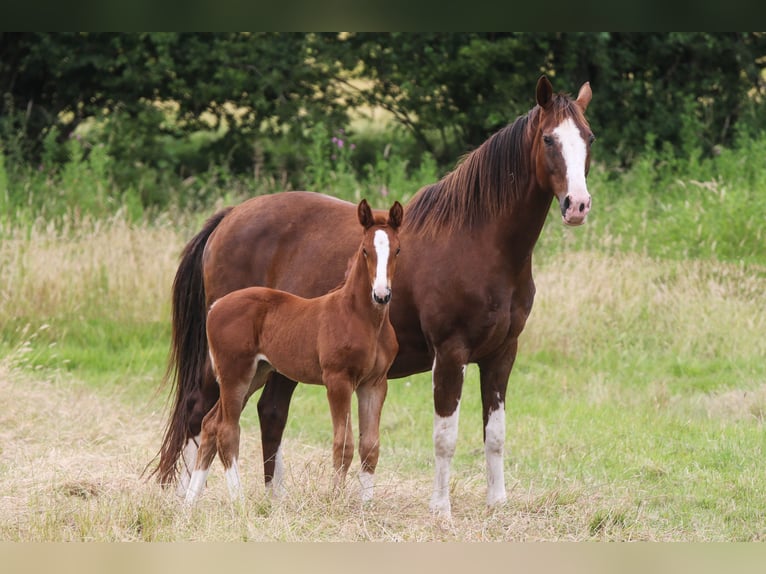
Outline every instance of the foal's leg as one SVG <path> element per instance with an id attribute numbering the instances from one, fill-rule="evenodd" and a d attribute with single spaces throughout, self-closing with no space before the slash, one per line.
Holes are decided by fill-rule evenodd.
<path id="1" fill-rule="evenodd" d="M 429 508 L 434 513 L 447 517 L 451 517 L 451 505 L 449 495 L 449 483 L 451 462 L 455 451 L 458 433 L 459 407 L 465 371 L 466 359 L 462 353 L 453 352 L 451 353 L 437 350 L 433 371 L 434 415 L 433 436 L 435 459 L 435 473 L 434 486 Z"/>
<path id="2" fill-rule="evenodd" d="M 362 486 L 361 497 L 363 503 L 372 500 L 374 491 L 374 476 L 379 456 L 379 430 L 382 407 L 387 393 L 387 380 L 385 375 L 379 379 L 357 387 L 358 411 L 360 434 L 359 452 L 361 461 L 360 481 Z"/>
<path id="3" fill-rule="evenodd" d="M 333 464 L 335 472 L 334 482 L 337 489 L 345 483 L 346 475 L 353 457 L 354 443 L 352 431 L 351 413 L 352 385 L 345 377 L 333 376 L 325 376 L 325 382 L 331 413 L 333 425 Z"/>

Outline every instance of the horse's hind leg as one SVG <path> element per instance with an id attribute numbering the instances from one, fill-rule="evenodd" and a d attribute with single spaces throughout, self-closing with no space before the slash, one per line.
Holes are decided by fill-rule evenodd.
<path id="1" fill-rule="evenodd" d="M 217 450 L 217 428 L 220 423 L 221 413 L 220 402 L 217 402 L 202 421 L 199 448 L 196 454 L 196 460 L 194 469 L 191 475 L 188 487 L 185 496 L 185 504 L 190 507 L 197 499 L 204 488 L 209 471 L 210 466 Z"/>
<path id="2" fill-rule="evenodd" d="M 202 387 L 193 394 L 188 403 L 189 417 L 186 443 L 182 450 L 180 458 L 181 467 L 177 489 L 177 495 L 183 499 L 188 489 L 193 471 L 196 466 L 197 452 L 200 445 L 202 420 L 213 407 L 219 398 L 218 384 L 215 380 L 209 360 L 205 366 Z"/>
<path id="3" fill-rule="evenodd" d="M 385 376 L 357 388 L 358 408 L 358 414 L 360 429 L 360 438 L 359 451 L 361 462 L 360 480 L 362 489 L 361 494 L 362 503 L 372 500 L 374 491 L 374 475 L 379 456 L 379 430 L 382 407 L 387 393 L 387 380 Z"/>
<path id="4" fill-rule="evenodd" d="M 267 381 L 257 404 L 261 434 L 263 457 L 264 478 L 267 489 L 279 497 L 283 492 L 284 465 L 281 444 L 287 420 L 291 398 L 298 383 L 277 372 L 272 372 Z"/>

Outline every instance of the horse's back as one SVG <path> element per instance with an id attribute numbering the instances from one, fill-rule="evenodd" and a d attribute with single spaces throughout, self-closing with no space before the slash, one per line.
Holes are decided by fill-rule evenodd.
<path id="1" fill-rule="evenodd" d="M 361 235 L 355 205 L 329 196 L 311 192 L 285 192 L 255 197 L 236 206 L 226 217 L 211 236 L 206 247 L 204 262 L 205 287 L 208 304 L 232 290 L 255 285 L 271 287 L 306 297 L 317 297 L 335 287 L 342 281 L 348 260 L 358 245 Z"/>

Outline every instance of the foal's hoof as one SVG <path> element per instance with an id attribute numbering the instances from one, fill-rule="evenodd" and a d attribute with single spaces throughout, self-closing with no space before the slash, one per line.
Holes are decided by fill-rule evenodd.
<path id="1" fill-rule="evenodd" d="M 499 493 L 488 493 L 487 498 L 487 507 L 492 508 L 496 508 L 503 505 L 507 502 L 507 496 L 505 492 Z"/>
<path id="2" fill-rule="evenodd" d="M 429 506 L 431 511 L 433 515 L 440 518 L 449 519 L 451 518 L 451 505 L 449 499 L 438 498 L 432 497 Z"/>

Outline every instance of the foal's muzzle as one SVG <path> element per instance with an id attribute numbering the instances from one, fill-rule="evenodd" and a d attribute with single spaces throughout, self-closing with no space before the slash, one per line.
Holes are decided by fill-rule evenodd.
<path id="1" fill-rule="evenodd" d="M 376 303 L 380 305 L 384 305 L 389 303 L 391 299 L 391 290 L 387 287 L 383 295 L 384 296 L 380 296 L 376 291 L 373 291 L 373 299 Z"/>

